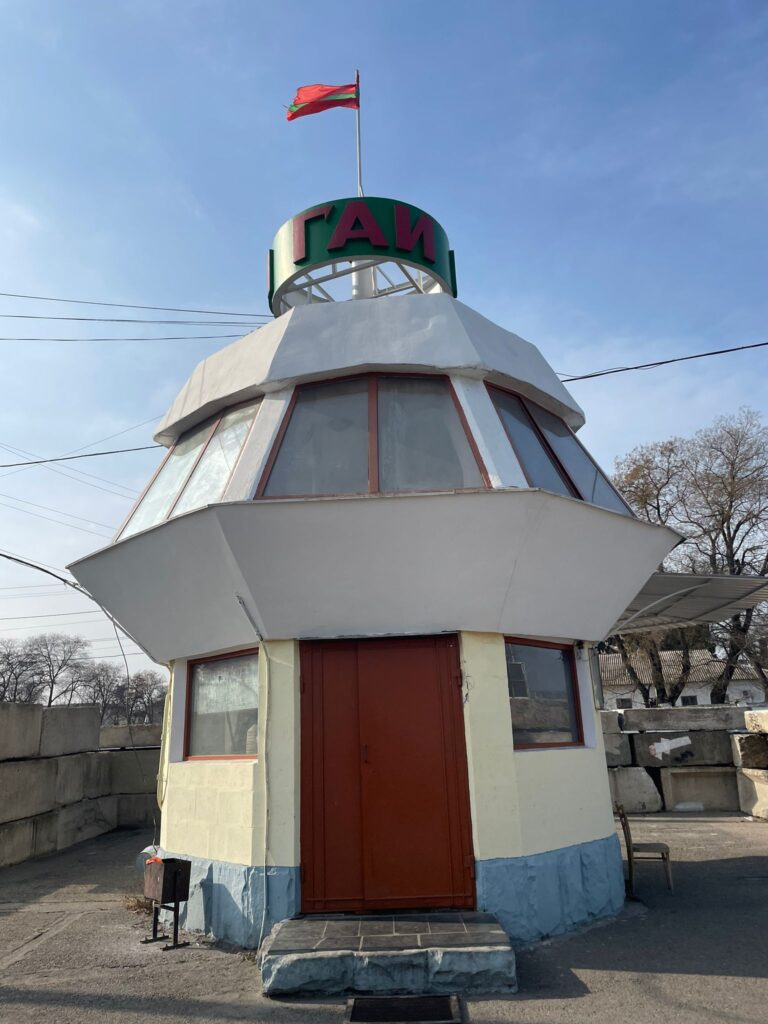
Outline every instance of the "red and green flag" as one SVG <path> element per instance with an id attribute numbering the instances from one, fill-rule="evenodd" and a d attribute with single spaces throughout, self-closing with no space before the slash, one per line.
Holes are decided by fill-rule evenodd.
<path id="1" fill-rule="evenodd" d="M 355 82 L 347 85 L 327 85 L 319 84 L 304 86 L 298 89 L 292 105 L 288 108 L 287 117 L 289 121 L 306 115 L 313 114 L 335 107 L 343 107 L 355 109 L 359 109 L 360 102 L 359 79 L 359 74 Z"/>

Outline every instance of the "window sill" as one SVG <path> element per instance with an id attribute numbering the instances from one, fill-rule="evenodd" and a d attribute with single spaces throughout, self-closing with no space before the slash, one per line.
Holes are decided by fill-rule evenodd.
<path id="1" fill-rule="evenodd" d="M 183 762 L 229 761 L 259 761 L 259 755 L 185 755 Z"/>

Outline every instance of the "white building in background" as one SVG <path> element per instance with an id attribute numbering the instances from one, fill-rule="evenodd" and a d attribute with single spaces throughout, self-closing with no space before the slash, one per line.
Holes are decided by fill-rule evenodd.
<path id="1" fill-rule="evenodd" d="M 74 564 L 71 571 L 145 649 L 173 671 L 160 778 L 163 850 L 193 860 L 193 886 L 185 924 L 243 945 L 257 946 L 275 920 L 300 913 L 456 908 L 490 911 L 519 942 L 563 931 L 620 909 L 624 891 L 588 649 L 625 621 L 642 624 L 663 614 L 688 622 L 723 612 L 723 593 L 709 594 L 707 579 L 684 584 L 690 604 L 651 574 L 680 538 L 672 530 L 638 520 L 576 437 L 585 415 L 537 348 L 455 299 L 454 259 L 443 230 L 427 213 L 392 200 L 370 198 L 329 202 L 294 217 L 279 231 L 270 257 L 273 322 L 214 354 L 195 368 L 154 435 L 170 452 L 112 544 Z M 343 284 L 351 281 L 355 301 L 339 301 Z"/>
<path id="2" fill-rule="evenodd" d="M 645 706 L 641 692 L 630 677 L 619 653 L 599 654 L 599 667 L 602 681 L 606 710 L 620 710 Z M 678 706 L 711 705 L 710 693 L 714 683 L 722 676 L 724 661 L 713 656 L 708 650 L 692 650 L 690 654 L 691 668 L 687 683 L 678 701 Z M 764 704 L 767 695 L 754 670 L 749 664 L 739 663 L 727 691 L 729 704 Z M 660 657 L 664 681 L 674 685 L 680 678 L 682 671 L 682 656 L 680 651 L 660 651 Z M 649 659 L 643 653 L 633 653 L 630 657 L 631 664 L 644 685 L 650 687 L 654 680 Z"/>

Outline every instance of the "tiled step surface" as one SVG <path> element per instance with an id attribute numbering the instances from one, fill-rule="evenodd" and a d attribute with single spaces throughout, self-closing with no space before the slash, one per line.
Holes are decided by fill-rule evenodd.
<path id="1" fill-rule="evenodd" d="M 268 995 L 308 993 L 387 993 L 392 994 L 474 992 L 500 993 L 516 991 L 515 958 L 509 939 L 493 915 L 475 912 L 351 916 L 347 915 L 312 916 L 283 921 L 276 926 L 263 948 L 261 963 L 263 990 Z"/>

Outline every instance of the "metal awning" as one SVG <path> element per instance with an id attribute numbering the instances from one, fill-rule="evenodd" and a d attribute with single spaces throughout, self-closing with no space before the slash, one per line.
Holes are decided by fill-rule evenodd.
<path id="1" fill-rule="evenodd" d="M 656 572 L 652 575 L 615 624 L 610 633 L 640 632 L 647 629 L 721 622 L 730 616 L 768 600 L 768 579 L 763 577 L 716 575 L 698 575 Z"/>

